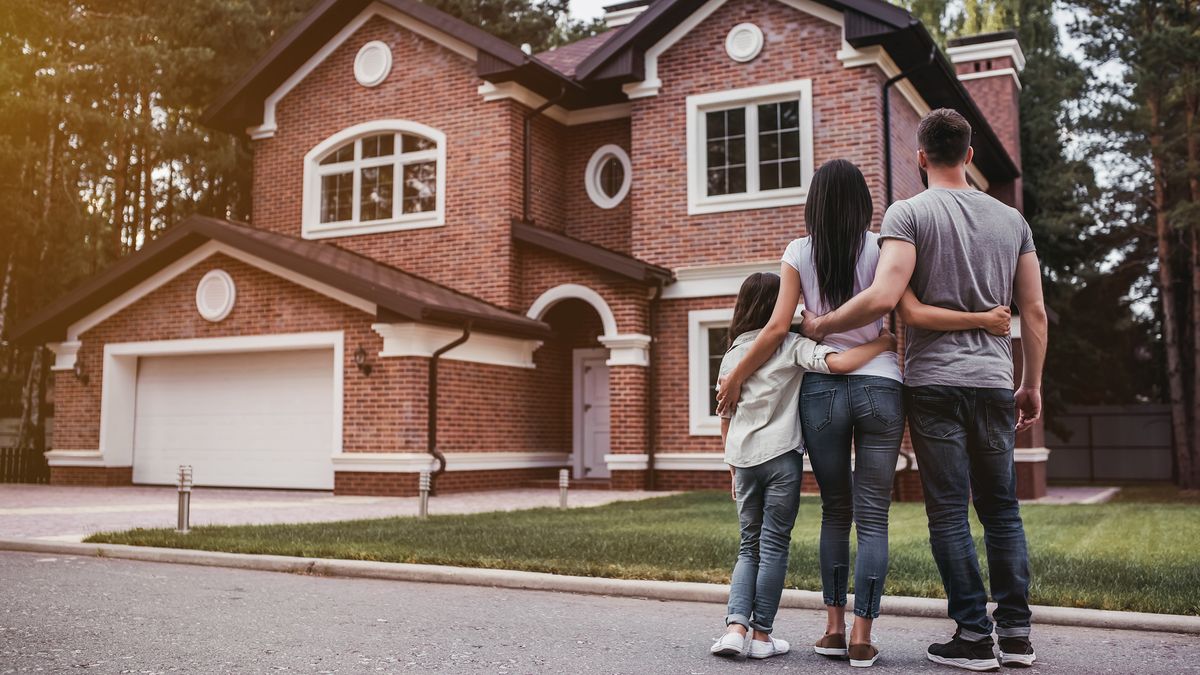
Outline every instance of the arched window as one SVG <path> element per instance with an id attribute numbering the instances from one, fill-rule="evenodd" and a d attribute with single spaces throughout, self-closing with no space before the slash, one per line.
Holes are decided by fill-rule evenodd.
<path id="1" fill-rule="evenodd" d="M 441 132 L 421 124 L 398 120 L 384 120 L 358 125 L 338 133 L 317 146 L 306 155 L 303 237 L 313 239 L 438 226 L 444 224 L 445 138 Z"/>

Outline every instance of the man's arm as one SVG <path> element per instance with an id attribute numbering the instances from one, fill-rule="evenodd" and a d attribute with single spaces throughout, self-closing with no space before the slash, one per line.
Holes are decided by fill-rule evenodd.
<path id="1" fill-rule="evenodd" d="M 721 415 L 733 411 L 740 397 L 741 386 L 778 348 L 789 331 L 802 295 L 799 273 L 787 263 L 781 263 L 780 288 L 772 315 L 768 323 L 756 337 L 740 361 L 730 373 L 719 380 L 718 402 L 717 413 Z"/>
<path id="2" fill-rule="evenodd" d="M 911 243 L 897 239 L 884 239 L 874 281 L 871 286 L 831 313 L 819 317 L 805 311 L 801 330 L 807 337 L 820 341 L 830 334 L 854 329 L 869 324 L 892 310 L 899 302 L 912 277 L 916 260 L 916 247 Z"/>
<path id="3" fill-rule="evenodd" d="M 1019 256 L 1014 284 L 1014 298 L 1021 324 L 1021 344 L 1023 356 L 1023 370 L 1021 384 L 1015 396 L 1018 413 L 1016 429 L 1020 431 L 1029 428 L 1042 416 L 1041 388 L 1043 368 L 1047 349 L 1048 321 L 1044 302 L 1039 261 L 1035 251 Z"/>
<path id="4" fill-rule="evenodd" d="M 949 309 L 921 303 L 911 288 L 908 287 L 898 307 L 898 314 L 906 325 L 931 331 L 957 331 L 981 329 L 997 336 L 1006 336 L 1010 333 L 1011 309 L 1005 306 L 998 306 L 986 312 L 968 312 Z"/>

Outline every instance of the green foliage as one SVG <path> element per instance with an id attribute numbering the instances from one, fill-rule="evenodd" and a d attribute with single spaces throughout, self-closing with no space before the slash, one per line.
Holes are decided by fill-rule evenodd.
<path id="1" fill-rule="evenodd" d="M 511 569 L 602 577 L 727 583 L 737 551 L 738 531 L 735 506 L 726 493 L 707 492 L 563 511 L 554 509 L 432 517 L 425 521 L 401 518 L 286 525 L 197 527 L 184 536 L 166 528 L 94 535 L 87 541 L 235 552 Z M 1034 573 L 1033 602 L 1040 604 L 1122 610 L 1194 614 L 1200 611 L 1200 551 L 1192 544 L 1200 534 L 1200 506 L 1132 503 L 1070 506 L 1030 505 L 1022 508 Z M 929 551 L 927 521 L 921 504 L 897 502 L 890 511 L 888 595 L 942 597 L 941 583 Z M 793 536 L 786 583 L 793 588 L 819 590 L 819 499 L 804 497 Z M 984 557 L 981 527 L 973 521 L 977 551 Z"/>

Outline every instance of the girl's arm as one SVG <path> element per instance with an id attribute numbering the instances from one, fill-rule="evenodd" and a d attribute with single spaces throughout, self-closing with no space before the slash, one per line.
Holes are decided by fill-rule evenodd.
<path id="1" fill-rule="evenodd" d="M 742 385 L 778 348 L 789 331 L 801 298 L 801 286 L 799 273 L 787 263 L 781 263 L 780 280 L 780 288 L 773 313 L 768 323 L 755 339 L 738 364 L 720 383 L 717 411 L 719 415 L 735 409 L 739 399 Z"/>
<path id="2" fill-rule="evenodd" d="M 1005 336 L 1010 333 L 1011 311 L 1008 306 L 998 306 L 986 312 L 964 312 L 923 304 L 917 298 L 911 288 L 907 288 L 898 307 L 898 313 L 905 324 L 922 329 L 940 331 L 956 331 L 982 329 L 994 335 Z"/>
<path id="3" fill-rule="evenodd" d="M 845 374 L 853 372 L 861 368 L 881 353 L 896 350 L 896 340 L 894 336 L 888 329 L 884 328 L 876 339 L 843 352 L 827 354 L 825 360 L 830 372 L 836 374 Z"/>

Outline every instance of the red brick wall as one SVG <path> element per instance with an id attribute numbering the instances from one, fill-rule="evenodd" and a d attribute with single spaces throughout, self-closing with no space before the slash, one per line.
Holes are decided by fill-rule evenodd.
<path id="1" fill-rule="evenodd" d="M 629 195 L 613 209 L 602 209 L 589 198 L 585 186 L 587 164 L 596 150 L 605 145 L 614 144 L 629 152 L 630 148 L 630 122 L 627 118 L 571 127 L 567 129 L 567 156 L 563 194 L 565 198 L 567 218 L 567 234 L 613 250 L 629 253 L 631 249 L 630 230 L 631 199 Z M 635 172 L 631 180 L 630 194 L 640 185 Z"/>
<path id="2" fill-rule="evenodd" d="M 986 118 L 1017 167 L 1021 168 L 1019 89 L 1010 74 L 965 80 L 962 83 Z M 1018 209 L 1023 209 L 1023 198 L 1020 178 L 1009 182 L 993 182 L 989 187 L 988 193 Z M 960 75 L 1015 67 L 1011 57 L 998 58 L 958 63 L 955 68 Z"/>
<path id="3" fill-rule="evenodd" d="M 657 321 L 658 337 L 655 344 L 654 365 L 656 369 L 653 396 L 655 411 L 655 452 L 664 454 L 675 452 L 702 452 L 721 453 L 723 449 L 720 436 L 692 436 L 689 429 L 689 388 L 688 311 L 704 309 L 731 308 L 734 302 L 734 296 L 723 297 L 660 301 Z"/>
<path id="4" fill-rule="evenodd" d="M 730 0 L 658 59 L 658 70 L 663 86 L 658 95 L 633 101 L 632 138 L 634 182 L 632 193 L 633 254 L 666 267 L 777 259 L 788 242 L 803 234 L 803 206 L 688 216 L 686 200 L 686 96 L 801 78 L 813 78 L 814 165 L 836 158 L 850 159 L 861 167 L 875 198 L 877 213 L 883 214 L 880 71 L 873 67 L 847 68 L 834 56 L 841 46 L 841 28 L 771 0 Z M 762 53 L 751 63 L 738 64 L 725 55 L 723 43 L 730 28 L 743 21 L 754 21 L 767 37 Z"/>
<path id="5" fill-rule="evenodd" d="M 50 483 L 55 485 L 108 487 L 132 484 L 132 467 L 50 467 Z"/>
<path id="6" fill-rule="evenodd" d="M 278 131 L 273 138 L 255 141 L 254 224 L 259 227 L 296 236 L 300 235 L 303 157 L 313 147 L 338 131 L 357 124 L 378 119 L 400 119 L 424 123 L 447 135 L 446 225 L 442 227 L 344 237 L 330 240 L 336 244 L 507 307 L 511 301 L 509 219 L 514 213 L 511 202 L 512 185 L 521 175 L 512 171 L 514 118 L 520 118 L 512 102 L 484 102 L 476 90 L 480 83 L 471 61 L 380 17 L 371 19 L 288 94 L 276 108 Z M 375 88 L 361 87 L 353 77 L 353 60 L 359 48 L 369 40 L 382 40 L 392 47 L 395 66 L 387 79 Z"/>

